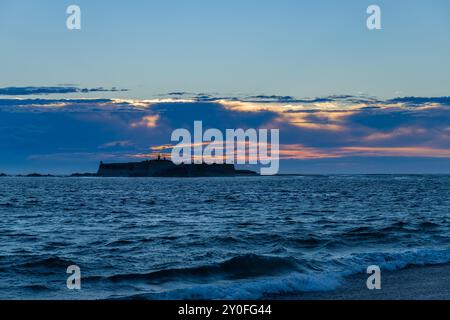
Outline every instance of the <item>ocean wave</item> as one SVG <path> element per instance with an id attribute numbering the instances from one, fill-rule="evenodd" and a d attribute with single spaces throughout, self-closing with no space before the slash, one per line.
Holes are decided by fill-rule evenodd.
<path id="1" fill-rule="evenodd" d="M 450 262 L 450 248 L 437 250 L 431 249 L 418 249 L 396 252 L 379 252 L 359 254 L 353 254 L 348 258 L 345 259 L 346 264 L 352 268 L 348 271 L 349 275 L 354 273 L 361 272 L 361 266 L 365 267 L 371 265 L 379 265 L 383 270 L 393 271 L 400 270 L 412 266 L 420 266 L 445 264 Z"/>
<path id="2" fill-rule="evenodd" d="M 419 224 L 418 227 L 422 229 L 434 229 L 440 227 L 440 225 L 436 223 L 432 222 L 423 222 Z"/>
<path id="3" fill-rule="evenodd" d="M 414 177 L 407 181 L 397 181 L 391 176 L 310 177 L 249 178 L 234 184 L 228 179 L 111 179 L 103 180 L 63 179 L 35 181 L 18 178 L 7 179 L 0 195 L 0 210 L 4 218 L 0 226 L 0 270 L 2 282 L 9 287 L 0 291 L 0 297 L 21 297 L 23 291 L 33 298 L 46 298 L 51 292 L 23 289 L 25 285 L 45 283 L 58 298 L 66 299 L 64 288 L 67 266 L 74 264 L 81 266 L 84 292 L 89 292 L 89 298 L 101 299 L 113 294 L 124 298 L 145 292 L 145 298 L 173 299 L 178 297 L 214 299 L 229 297 L 262 299 L 272 296 L 295 296 L 296 292 L 323 290 L 332 290 L 349 277 L 365 278 L 367 265 L 380 265 L 383 272 L 405 268 L 414 265 L 449 263 L 450 236 L 450 176 L 425 176 L 425 181 Z M 25 206 L 25 201 L 39 199 L 41 207 Z M 231 194 L 237 202 L 231 205 L 224 198 Z M 79 208 L 72 213 L 64 212 L 63 208 Z M 426 247 L 433 250 L 412 250 Z M 209 199 L 214 203 L 203 202 Z"/>
<path id="4" fill-rule="evenodd" d="M 114 246 L 125 246 L 137 243 L 135 241 L 131 240 L 119 239 L 121 240 L 115 240 L 106 244 L 107 247 Z"/>
<path id="5" fill-rule="evenodd" d="M 232 282 L 225 284 L 211 285 L 213 284 L 202 285 L 162 292 L 136 295 L 123 298 L 132 299 L 161 300 L 205 300 L 220 299 L 231 300 L 275 298 L 299 292 L 307 292 L 328 291 L 337 288 L 340 284 L 339 279 L 326 276 L 311 276 L 295 272 L 285 276 L 279 277 L 266 278 L 254 281 Z"/>
<path id="6" fill-rule="evenodd" d="M 40 292 L 44 291 L 48 291 L 50 290 L 46 285 L 38 284 L 33 284 L 25 286 L 24 285 L 24 289 L 34 291 Z"/>
<path id="7" fill-rule="evenodd" d="M 239 281 L 222 281 L 214 283 L 203 284 L 151 293 L 122 297 L 126 299 L 172 300 L 239 299 L 275 299 L 306 292 L 316 292 L 333 291 L 345 282 L 345 278 L 356 274 L 365 272 L 369 265 L 379 265 L 383 271 L 394 271 L 414 266 L 436 265 L 450 263 L 450 249 L 440 250 L 423 249 L 400 252 L 354 254 L 344 258 L 330 262 L 331 268 L 324 272 L 317 272 L 303 273 L 299 271 L 294 271 L 276 276 L 268 276 L 251 279 L 243 279 Z"/>
<path id="8" fill-rule="evenodd" d="M 74 263 L 68 260 L 54 256 L 48 256 L 50 257 L 33 258 L 31 261 L 31 258 L 28 258 L 29 262 L 25 262 L 14 266 L 19 270 L 24 269 L 22 270 L 33 269 L 41 269 L 45 270 L 52 269 L 62 269 L 66 268 Z"/>
<path id="9" fill-rule="evenodd" d="M 263 276 L 280 274 L 286 272 L 298 270 L 298 262 L 293 258 L 285 258 L 261 256 L 252 254 L 248 254 L 235 257 L 220 263 L 189 268 L 169 269 L 146 273 L 138 274 L 140 273 L 122 274 L 109 276 L 105 279 L 115 282 L 124 281 L 144 281 L 148 283 L 161 283 L 173 281 L 186 281 L 188 280 L 201 282 L 213 280 L 231 280 L 253 278 Z"/>

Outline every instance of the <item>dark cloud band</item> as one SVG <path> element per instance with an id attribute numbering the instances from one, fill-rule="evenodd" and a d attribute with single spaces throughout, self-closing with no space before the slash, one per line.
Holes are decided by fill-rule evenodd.
<path id="1" fill-rule="evenodd" d="M 80 93 L 103 92 L 118 92 L 129 91 L 126 89 L 118 89 L 113 87 L 109 89 L 101 87 L 93 88 L 81 88 L 74 86 L 58 86 L 54 87 L 8 87 L 0 88 L 0 95 L 13 96 L 41 95 L 56 94 L 65 94 Z"/>

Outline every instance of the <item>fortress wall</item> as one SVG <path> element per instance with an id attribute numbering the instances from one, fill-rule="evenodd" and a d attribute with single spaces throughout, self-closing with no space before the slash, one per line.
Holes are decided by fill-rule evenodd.
<path id="1" fill-rule="evenodd" d="M 98 176 L 105 177 L 186 177 L 204 177 L 227 176 L 236 176 L 236 171 L 234 165 L 230 164 L 216 164 L 212 165 L 202 164 L 190 164 L 176 165 L 172 162 L 167 160 L 152 160 L 135 163 L 125 163 L 107 164 L 101 163 L 98 170 Z"/>

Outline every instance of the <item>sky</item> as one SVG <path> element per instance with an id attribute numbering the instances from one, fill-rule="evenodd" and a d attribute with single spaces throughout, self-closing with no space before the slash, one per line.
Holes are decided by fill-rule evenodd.
<path id="1" fill-rule="evenodd" d="M 207 126 L 217 128 L 279 128 L 281 140 L 281 173 L 450 173 L 450 4 L 447 0 L 347 1 L 323 0 L 314 1 L 284 0 L 271 1 L 241 0 L 214 1 L 200 0 L 122 1 L 0 0 L 0 172 L 10 173 L 95 171 L 99 161 L 125 161 L 145 159 L 170 142 L 170 134 L 176 127 L 192 128 L 194 120 L 203 120 Z M 369 31 L 366 26 L 367 6 L 377 4 L 381 9 L 382 29 Z M 66 8 L 74 3 L 81 8 L 81 30 L 68 30 Z"/>

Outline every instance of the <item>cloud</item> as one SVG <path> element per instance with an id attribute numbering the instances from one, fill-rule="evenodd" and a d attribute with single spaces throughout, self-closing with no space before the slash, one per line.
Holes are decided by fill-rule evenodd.
<path id="1" fill-rule="evenodd" d="M 101 149 L 118 148 L 126 148 L 134 146 L 134 143 L 130 141 L 124 140 L 120 141 L 114 141 L 102 144 L 99 148 Z"/>
<path id="2" fill-rule="evenodd" d="M 159 121 L 160 117 L 159 115 L 147 115 L 149 116 L 144 116 L 140 121 L 132 123 L 131 126 L 134 128 L 140 127 L 153 128 L 157 127 L 158 119 Z"/>
<path id="3" fill-rule="evenodd" d="M 184 96 L 190 94 L 187 92 L 179 91 L 181 92 L 171 92 L 166 95 L 170 96 Z"/>
<path id="4" fill-rule="evenodd" d="M 56 86 L 52 87 L 50 86 L 48 87 L 8 87 L 0 88 L 0 95 L 13 96 L 41 95 L 58 94 L 84 93 L 101 92 L 120 92 L 129 91 L 126 89 L 118 89 L 114 87 L 109 89 L 101 87 L 93 88 L 81 88 L 74 86 Z"/>
<path id="5" fill-rule="evenodd" d="M 294 100 L 294 97 L 290 96 L 286 96 L 270 95 L 258 95 L 256 96 L 252 96 L 248 97 L 248 100 L 261 101 L 270 101 L 285 102 L 289 102 Z"/>
<path id="6" fill-rule="evenodd" d="M 19 163 L 18 158 L 24 161 L 36 161 L 47 154 L 49 161 L 61 164 L 72 155 L 77 159 L 83 154 L 115 155 L 112 159 L 126 159 L 145 158 L 158 153 L 166 154 L 171 148 L 170 136 L 174 129 L 185 128 L 192 131 L 194 121 L 203 120 L 204 130 L 211 128 L 226 129 L 244 128 L 280 128 L 281 149 L 280 154 L 282 161 L 318 161 L 331 165 L 345 159 L 359 159 L 374 166 L 373 158 L 380 164 L 390 165 L 392 158 L 415 159 L 415 165 L 420 166 L 420 159 L 440 159 L 447 161 L 450 156 L 450 97 L 409 97 L 384 100 L 365 96 L 338 95 L 321 98 L 301 99 L 289 96 L 267 95 L 236 97 L 202 94 L 182 94 L 149 99 L 0 99 L 0 148 L 9 152 L 0 159 L 0 165 L 7 163 Z M 89 156 L 83 163 L 94 165 L 99 157 Z"/>
<path id="7" fill-rule="evenodd" d="M 346 156 L 361 156 L 384 157 L 412 157 L 435 158 L 446 158 L 450 159 L 450 148 L 443 148 L 423 147 L 419 146 L 417 147 L 346 147 L 341 149 L 344 153 L 350 153 Z"/>
<path id="8" fill-rule="evenodd" d="M 410 97 L 396 98 L 386 101 L 389 103 L 396 104 L 394 103 L 399 103 L 406 104 L 412 106 L 421 106 L 429 104 L 434 104 L 450 106 L 450 96 L 445 96 L 447 97 Z"/>
<path id="9" fill-rule="evenodd" d="M 127 112 L 140 111 L 143 109 L 147 109 L 152 102 L 115 99 L 31 99 L 18 98 L 14 99 L 0 99 L 0 111 L 11 112 L 66 112 L 99 112 L 104 111 Z"/>

